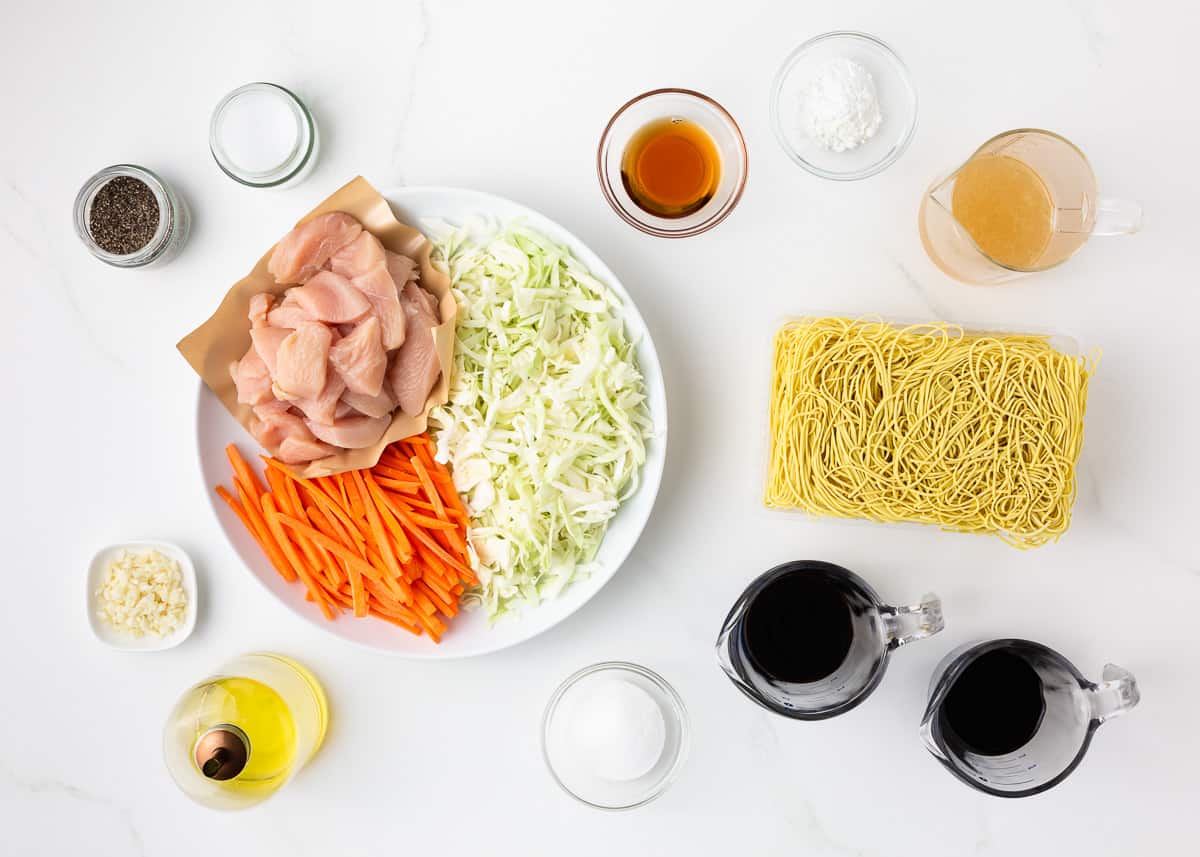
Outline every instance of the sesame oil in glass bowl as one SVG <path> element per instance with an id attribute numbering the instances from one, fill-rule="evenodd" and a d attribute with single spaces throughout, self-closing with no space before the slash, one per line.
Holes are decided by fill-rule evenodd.
<path id="1" fill-rule="evenodd" d="M 597 155 L 597 170 L 602 192 L 612 208 L 626 222 L 645 233 L 659 237 L 676 238 L 694 236 L 713 228 L 730 214 L 742 196 L 747 176 L 748 154 L 740 129 L 730 114 L 714 100 L 698 92 L 682 89 L 658 89 L 639 95 L 622 106 L 610 120 L 601 137 Z"/>

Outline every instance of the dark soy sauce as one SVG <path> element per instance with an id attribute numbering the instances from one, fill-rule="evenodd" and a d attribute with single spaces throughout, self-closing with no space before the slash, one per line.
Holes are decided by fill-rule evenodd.
<path id="1" fill-rule="evenodd" d="M 974 659 L 958 677 L 948 694 L 939 716 L 943 730 L 958 738 L 967 750 L 984 756 L 998 756 L 1013 752 L 1026 744 L 1038 730 L 1045 710 L 1042 682 L 1037 672 L 1023 657 L 998 648 Z"/>
<path id="2" fill-rule="evenodd" d="M 852 642 L 853 630 L 850 607 L 837 584 L 817 573 L 798 571 L 777 577 L 755 596 L 743 620 L 744 641 L 751 663 L 769 678 L 786 683 L 810 683 L 826 678 L 843 664 Z"/>

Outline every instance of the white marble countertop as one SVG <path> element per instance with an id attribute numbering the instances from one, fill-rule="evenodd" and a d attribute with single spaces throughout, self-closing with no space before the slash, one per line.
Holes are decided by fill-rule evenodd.
<path id="1" fill-rule="evenodd" d="M 0 691 L 0 825 L 4 854 L 540 854 L 1085 855 L 1184 854 L 1195 836 L 1200 690 L 1195 619 L 1200 603 L 1197 312 L 1197 93 L 1192 41 L 1200 16 L 1184 4 L 1015 0 L 997 7 L 955 2 L 525 3 L 72 3 L 53 0 L 10 7 L 0 62 L 0 246 L 5 316 L 0 356 L 7 401 L 0 439 L 11 466 L 0 507 L 8 554 L 0 617 L 4 687 Z M 274 603 L 236 559 L 210 513 L 194 452 L 195 379 L 173 345 L 299 214 L 359 172 L 379 184 L 454 184 L 510 196 L 563 223 L 609 261 L 645 314 L 664 362 L 673 424 L 667 472 L 651 525 L 623 569 L 585 609 L 544 636 L 490 658 L 421 664 L 364 653 L 321 632 Z M 1061 544 L 1019 553 L 996 540 L 899 527 L 813 523 L 762 512 L 758 500 L 769 335 L 782 317 L 819 309 L 1060 329 L 1105 352 L 1091 390 L 1075 523 Z M 818 725 L 781 720 L 748 703 L 718 671 L 711 646 L 726 610 L 749 579 L 780 560 L 823 557 L 859 571 L 892 601 L 933 589 L 945 600 L 946 632 L 899 652 L 876 695 L 848 715 Z M 1101 729 L 1084 764 L 1061 786 L 1033 799 L 1005 802 L 962 787 L 924 751 L 916 732 L 932 667 L 955 644 L 989 636 L 1027 636 L 1057 647 L 1093 679 L 1110 659 L 1136 673 L 1142 706 Z M 1006 288 L 970 288 L 947 279 L 923 256 L 914 219 L 923 187 L 995 132 L 1015 126 L 1051 127 L 1079 143 L 1093 160 L 1103 191 L 1141 198 L 1148 214 L 1142 235 L 1096 241 L 1064 267 Z M 175 790 L 160 759 L 161 724 L 178 693 L 232 655 L 266 647 L 307 662 L 327 685 L 335 715 L 325 749 L 276 800 L 240 815 L 205 812 Z M 740 122 L 752 153 L 748 188 L 737 212 L 711 234 L 675 243 L 637 234 L 606 208 L 595 179 L 594 146 L 608 115 L 631 95 L 658 86 L 688 86 L 717 97 Z M 838 27 L 866 30 L 890 42 L 910 66 L 921 96 L 921 122 L 911 149 L 884 175 L 849 185 L 816 180 L 788 162 L 769 131 L 767 91 L 777 64 L 798 41 Z M 608 658 L 643 662 L 675 684 L 692 712 L 693 746 L 680 779 L 662 799 L 633 813 L 596 813 L 561 794 L 542 766 L 538 721 L 553 687 L 577 667 Z M 83 612 L 85 564 L 101 544 L 150 536 L 178 541 L 195 557 L 204 598 L 197 633 L 180 648 L 151 656 L 113 652 L 91 638 Z M 71 230 L 71 202 L 83 179 L 104 165 L 130 161 L 160 171 L 190 202 L 196 223 L 182 256 L 143 273 L 110 270 L 87 255 Z M 322 161 L 305 185 L 276 193 L 246 189 L 223 177 L 207 153 L 208 113 L 224 92 L 253 79 L 292 86 L 315 111 L 323 137 Z"/>

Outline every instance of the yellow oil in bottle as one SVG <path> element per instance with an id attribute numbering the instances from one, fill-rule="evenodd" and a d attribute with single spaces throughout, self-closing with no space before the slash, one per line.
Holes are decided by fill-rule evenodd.
<path id="1" fill-rule="evenodd" d="M 1021 161 L 1005 155 L 980 155 L 963 165 L 956 177 L 952 193 L 952 215 L 969 234 L 981 251 L 999 264 L 1019 269 L 1036 267 L 1052 238 L 1054 207 L 1050 193 L 1038 173 Z"/>
<path id="2" fill-rule="evenodd" d="M 253 678 L 217 678 L 194 689 L 196 714 L 192 745 L 197 749 L 202 738 L 213 730 L 228 724 L 233 726 L 243 734 L 250 749 L 244 767 L 236 776 L 222 782 L 222 787 L 229 791 L 264 797 L 272 793 L 287 779 L 294 765 L 297 747 L 295 723 L 286 703 L 273 689 Z"/>
<path id="3" fill-rule="evenodd" d="M 286 657 L 261 653 L 241 657 L 225 665 L 220 673 L 187 690 L 176 706 L 164 731 L 164 748 L 168 768 L 181 788 L 196 801 L 215 808 L 232 809 L 254 805 L 275 793 L 303 766 L 322 744 L 328 720 L 328 707 L 322 687 L 308 670 Z"/>

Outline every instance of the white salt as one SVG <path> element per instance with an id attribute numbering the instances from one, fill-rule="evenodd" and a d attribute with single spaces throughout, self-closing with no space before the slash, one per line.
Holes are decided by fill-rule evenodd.
<path id="1" fill-rule="evenodd" d="M 570 708 L 566 736 L 569 750 L 579 764 L 598 777 L 619 782 L 635 780 L 649 773 L 661 759 L 666 742 L 666 726 L 662 711 L 656 701 L 645 689 L 627 680 L 613 678 L 597 681 L 582 689 Z"/>
<path id="2" fill-rule="evenodd" d="M 299 144 L 302 128 L 294 107 L 283 92 L 267 89 L 252 89 L 234 97 L 222 110 L 218 126 L 219 144 L 230 161 L 240 170 L 252 175 L 269 173 L 281 167 L 292 155 Z"/>

